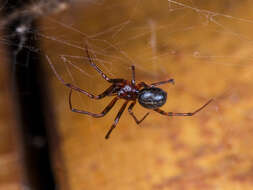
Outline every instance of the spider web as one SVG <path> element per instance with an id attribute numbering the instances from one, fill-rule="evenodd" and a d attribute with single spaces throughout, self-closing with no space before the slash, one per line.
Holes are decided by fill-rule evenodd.
<path id="1" fill-rule="evenodd" d="M 183 111 L 193 110 L 212 97 L 215 101 L 201 115 L 198 126 L 208 126 L 204 132 L 209 133 L 213 125 L 219 128 L 215 133 L 222 150 L 232 143 L 229 139 L 239 138 L 239 134 L 246 135 L 247 127 L 240 129 L 246 133 L 241 133 L 237 128 L 242 125 L 248 126 L 248 120 L 252 119 L 252 104 L 247 102 L 253 93 L 250 89 L 252 72 L 252 34 L 253 18 L 250 1 L 237 2 L 230 0 L 205 2 L 194 0 L 142 1 L 144 0 L 122 2 L 111 0 L 99 1 L 77 1 L 72 4 L 65 4 L 68 8 L 43 17 L 41 21 L 41 30 L 38 34 L 38 39 L 42 40 L 44 47 L 40 50 L 34 50 L 32 46 L 26 48 L 48 56 L 55 66 L 57 71 L 66 81 L 71 82 L 84 89 L 95 94 L 101 93 L 108 85 L 87 63 L 85 44 L 87 45 L 95 63 L 111 78 L 131 78 L 130 65 L 136 65 L 136 77 L 138 81 L 153 82 L 171 78 L 175 78 L 176 86 L 163 86 L 168 93 L 168 102 L 163 109 L 167 111 Z M 173 150 L 173 146 L 182 149 L 186 147 L 197 148 L 197 145 L 189 143 L 194 137 L 191 127 L 195 120 L 184 120 L 163 118 L 159 115 L 150 116 L 142 125 L 142 129 L 137 127 L 125 111 L 117 128 L 112 134 L 110 141 L 103 141 L 104 134 L 109 128 L 122 103 L 118 103 L 104 119 L 88 118 L 82 115 L 75 115 L 69 111 L 67 99 L 68 91 L 56 78 L 45 61 L 45 66 L 52 75 L 52 84 L 56 101 L 60 130 L 64 139 L 63 149 L 67 153 L 70 149 L 72 154 L 65 157 L 69 162 L 69 175 L 74 189 L 95 189 L 96 184 L 102 184 L 107 189 L 117 189 L 117 184 L 125 184 L 128 190 L 132 184 L 136 185 L 135 180 L 151 180 L 153 185 L 147 186 L 156 189 L 161 189 L 181 187 L 172 176 L 179 175 L 176 168 L 167 168 L 167 165 L 173 165 L 175 161 L 170 157 L 164 160 L 164 152 L 156 152 L 159 156 L 154 159 L 158 164 L 162 164 L 165 169 L 159 174 L 163 177 L 156 181 L 153 177 L 155 172 L 148 167 L 152 159 L 147 159 L 140 164 L 145 154 L 152 157 L 156 141 L 162 141 L 161 145 Z M 110 99 L 105 99 L 98 103 L 80 94 L 74 93 L 74 103 L 76 107 L 94 112 L 99 112 L 107 105 Z M 132 170 L 146 169 L 145 173 L 139 172 L 133 173 L 131 178 L 126 167 L 121 167 L 114 155 L 120 155 L 122 162 L 133 164 Z M 181 184 L 188 183 L 187 174 L 197 181 L 199 173 L 188 165 L 190 171 L 178 179 Z M 133 158 L 126 153 L 135 154 L 129 150 L 144 149 L 146 153 L 138 154 Z M 136 106 L 135 111 L 138 116 L 142 115 L 147 110 Z M 201 189 L 201 184 L 194 182 L 194 189 Z M 2 35 L 0 39 L 3 44 L 8 43 Z M 149 140 L 153 133 L 157 133 L 153 140 Z M 98 178 L 98 183 L 92 182 L 93 178 Z M 179 137 L 173 137 L 180 133 L 186 134 Z M 136 189 L 144 189 L 139 183 Z M 31 11 L 35 10 L 28 7 L 24 11 Z M 238 142 L 237 146 L 248 147 Z M 246 136 L 246 141 L 252 136 Z M 203 139 L 200 143 L 206 145 Z M 215 168 L 213 172 L 221 171 Z M 223 170 L 229 174 L 230 170 Z M 207 175 L 204 171 L 200 174 Z M 243 153 L 245 157 L 250 155 Z M 168 170 L 176 172 L 164 172 Z M 211 117 L 217 118 L 212 121 Z"/>

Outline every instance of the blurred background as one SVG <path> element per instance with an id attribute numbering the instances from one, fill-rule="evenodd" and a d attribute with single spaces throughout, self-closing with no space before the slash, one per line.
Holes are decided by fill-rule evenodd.
<path id="1" fill-rule="evenodd" d="M 50 112 L 53 116 L 47 118 L 51 142 L 57 139 L 57 143 L 50 144 L 51 150 L 50 158 L 58 189 L 84 190 L 110 190 L 114 189 L 129 190 L 200 190 L 242 190 L 252 189 L 253 175 L 253 152 L 251 146 L 253 135 L 253 99 L 252 77 L 253 45 L 253 6 L 251 1 L 214 0 L 210 1 L 184 0 L 130 0 L 126 1 L 106 0 L 86 0 L 69 2 L 56 1 L 58 6 L 48 7 L 47 1 L 40 1 L 23 8 L 22 11 L 36 13 L 37 31 L 29 31 L 37 35 L 35 39 L 39 44 L 39 50 L 28 45 L 29 51 L 38 53 L 42 61 L 42 69 L 46 76 L 45 84 L 49 89 L 48 95 Z M 116 128 L 108 140 L 103 139 L 124 101 L 120 100 L 105 117 L 98 119 L 71 112 L 68 103 L 69 89 L 59 81 L 50 67 L 46 55 L 51 60 L 57 71 L 64 79 L 95 95 L 103 92 L 109 85 L 88 63 L 85 51 L 86 43 L 95 63 L 111 78 L 131 79 L 131 64 L 136 66 L 136 80 L 151 83 L 172 78 L 176 81 L 174 85 L 167 84 L 160 87 L 168 93 L 167 102 L 161 109 L 171 112 L 192 112 L 212 98 L 213 102 L 193 117 L 167 117 L 153 112 L 138 126 L 127 111 L 124 112 Z M 2 33 L 0 39 L 0 58 L 1 62 L 0 81 L 0 189 L 9 190 L 23 189 L 24 172 L 22 138 L 18 129 L 19 121 L 18 106 L 11 88 L 12 71 L 8 66 L 8 58 L 5 47 L 8 43 L 6 33 Z M 110 97 L 99 100 L 93 100 L 75 91 L 73 95 L 73 103 L 76 108 L 98 113 L 111 101 Z M 147 110 L 139 105 L 133 109 L 139 119 Z M 1 18 L 2 26 L 9 22 L 9 17 Z M 55 129 L 53 134 L 51 128 Z"/>

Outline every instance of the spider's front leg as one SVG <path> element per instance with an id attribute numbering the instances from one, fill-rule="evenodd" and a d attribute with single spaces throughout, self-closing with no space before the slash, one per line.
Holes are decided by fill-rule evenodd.
<path id="1" fill-rule="evenodd" d="M 134 86 L 135 84 L 135 66 L 133 65 L 131 66 L 132 74 L 132 78 L 131 82 Z"/>
<path id="2" fill-rule="evenodd" d="M 107 82 L 112 83 L 116 83 L 123 82 L 126 80 L 122 79 L 112 79 L 107 76 L 94 62 L 92 57 L 89 53 L 89 51 L 86 43 L 86 52 L 88 59 L 90 65 L 104 78 Z"/>
<path id="3" fill-rule="evenodd" d="M 158 108 L 153 110 L 163 115 L 170 116 L 192 116 L 203 109 L 204 108 L 210 103 L 212 103 L 210 102 L 214 99 L 209 100 L 206 104 L 205 104 L 193 112 L 183 113 L 182 113 L 166 112 Z"/>
<path id="4" fill-rule="evenodd" d="M 69 95 L 69 106 L 71 110 L 72 111 L 76 113 L 84 114 L 89 115 L 96 118 L 102 117 L 106 115 L 112 108 L 119 99 L 118 97 L 115 97 L 106 107 L 102 112 L 98 114 L 89 112 L 88 111 L 76 109 L 72 107 L 71 97 L 72 93 L 72 89 L 71 88 Z M 106 92 L 105 90 L 104 94 L 105 96 L 105 92 Z M 110 89 L 109 87 L 108 89 Z"/>
<path id="5" fill-rule="evenodd" d="M 143 119 L 138 120 L 136 116 L 134 114 L 132 110 L 136 103 L 136 101 L 135 101 L 133 102 L 132 102 L 128 108 L 128 111 L 129 113 L 133 118 L 137 124 L 140 124 L 149 114 L 149 112 L 145 114 L 142 118 Z"/>
<path id="6" fill-rule="evenodd" d="M 95 99 L 99 99 L 103 98 L 105 94 L 103 93 L 100 95 L 94 95 L 74 85 L 70 83 L 65 82 L 63 79 L 56 70 L 49 57 L 46 54 L 46 59 L 47 59 L 50 66 L 57 78 L 62 84 L 71 89 L 77 91 L 86 95 L 90 98 Z"/>

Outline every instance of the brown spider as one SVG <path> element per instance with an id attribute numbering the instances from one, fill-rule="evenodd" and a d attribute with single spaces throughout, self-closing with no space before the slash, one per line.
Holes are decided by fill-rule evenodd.
<path id="1" fill-rule="evenodd" d="M 131 65 L 132 73 L 132 79 L 131 81 L 119 78 L 120 79 L 111 79 L 106 76 L 95 64 L 89 54 L 88 48 L 86 48 L 87 58 L 88 56 L 89 64 L 108 82 L 112 85 L 99 95 L 94 95 L 70 83 L 65 82 L 62 78 L 57 72 L 47 55 L 47 59 L 52 69 L 59 81 L 69 88 L 70 88 L 69 99 L 69 106 L 71 111 L 82 114 L 86 114 L 96 118 L 102 117 L 106 115 L 111 109 L 119 99 L 124 99 L 125 101 L 118 113 L 111 127 L 104 138 L 108 139 L 112 131 L 116 126 L 118 122 L 128 103 L 132 102 L 128 108 L 128 111 L 138 125 L 148 116 L 149 112 L 144 115 L 139 121 L 132 110 L 136 103 L 136 99 L 138 99 L 139 104 L 144 107 L 155 111 L 163 115 L 170 116 L 192 116 L 201 110 L 209 104 L 212 100 L 212 99 L 202 106 L 193 112 L 185 113 L 180 113 L 166 112 L 158 108 L 166 103 L 167 93 L 161 89 L 156 87 L 162 84 L 170 83 L 174 84 L 174 80 L 170 79 L 165 81 L 156 82 L 149 85 L 143 82 L 137 83 L 136 85 L 135 78 L 135 67 Z M 103 98 L 107 96 L 115 96 L 112 100 L 101 113 L 93 113 L 86 111 L 73 108 L 71 101 L 72 90 L 77 91 L 86 95 L 90 98 L 98 100 Z"/>

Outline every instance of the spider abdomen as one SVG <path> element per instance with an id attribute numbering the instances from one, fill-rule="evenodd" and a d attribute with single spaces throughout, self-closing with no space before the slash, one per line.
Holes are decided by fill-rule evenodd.
<path id="1" fill-rule="evenodd" d="M 149 87 L 151 88 L 145 88 L 143 89 L 139 92 L 138 101 L 143 107 L 150 109 L 155 109 L 160 107 L 165 104 L 167 97 L 167 93 L 162 90 L 162 89 L 154 87 Z"/>

